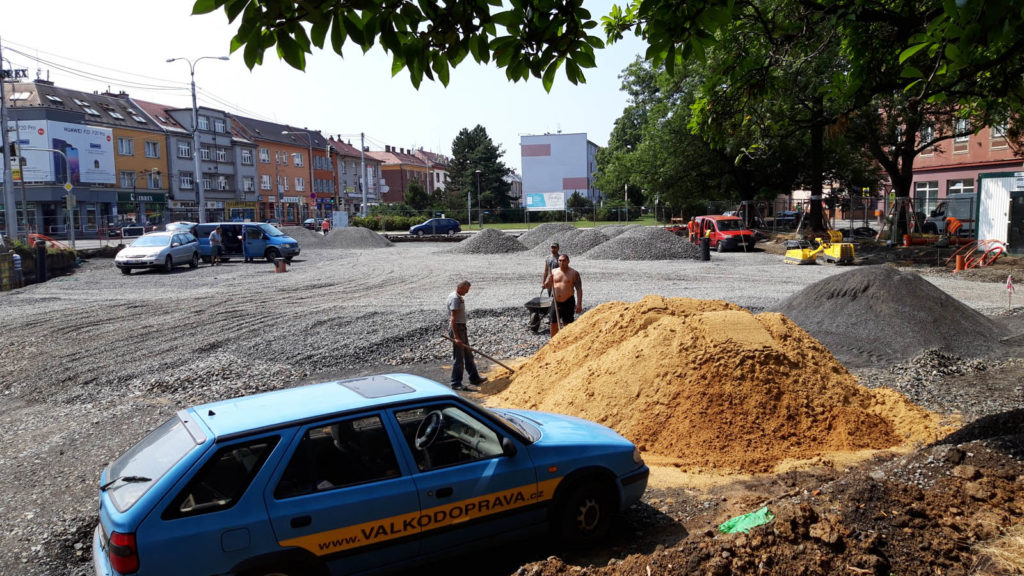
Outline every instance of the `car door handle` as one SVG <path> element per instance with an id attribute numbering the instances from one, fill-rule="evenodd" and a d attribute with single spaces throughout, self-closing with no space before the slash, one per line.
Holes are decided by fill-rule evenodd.
<path id="1" fill-rule="evenodd" d="M 291 528 L 299 528 L 311 525 L 311 516 L 307 515 L 300 516 L 294 517 L 290 520 L 290 524 Z"/>
<path id="2" fill-rule="evenodd" d="M 436 490 L 435 495 L 438 498 L 446 498 L 452 496 L 453 492 L 453 487 L 443 487 L 445 488 L 440 488 Z"/>

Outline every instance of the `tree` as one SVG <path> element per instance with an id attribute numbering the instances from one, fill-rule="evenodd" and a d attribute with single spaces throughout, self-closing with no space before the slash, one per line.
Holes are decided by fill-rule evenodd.
<path id="1" fill-rule="evenodd" d="M 414 210 L 421 211 L 426 209 L 430 204 L 430 198 L 419 181 L 412 180 L 404 193 L 404 203 Z"/>
<path id="2" fill-rule="evenodd" d="M 465 207 L 467 194 L 473 199 L 472 205 L 474 210 L 479 206 L 486 209 L 498 210 L 510 207 L 512 203 L 510 196 L 511 185 L 503 179 L 512 172 L 501 160 L 505 152 L 492 141 L 484 127 L 478 125 L 471 130 L 463 128 L 452 142 L 452 160 L 449 164 L 448 170 L 450 179 L 447 188 L 455 196 L 460 198 Z M 481 196 L 477 198 L 478 186 Z"/>

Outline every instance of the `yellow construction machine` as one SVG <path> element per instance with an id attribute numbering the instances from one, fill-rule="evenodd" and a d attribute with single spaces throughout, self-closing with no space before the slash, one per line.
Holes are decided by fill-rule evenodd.
<path id="1" fill-rule="evenodd" d="M 834 263 L 839 265 L 852 264 L 855 258 L 853 243 L 842 243 L 842 233 L 835 230 L 827 231 L 828 239 L 816 238 L 813 244 L 807 240 L 787 240 L 784 262 L 794 264 Z"/>

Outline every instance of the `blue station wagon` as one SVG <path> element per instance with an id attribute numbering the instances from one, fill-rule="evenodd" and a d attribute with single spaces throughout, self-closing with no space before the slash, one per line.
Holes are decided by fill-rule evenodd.
<path id="1" fill-rule="evenodd" d="M 450 218 L 432 218 L 422 223 L 414 226 L 409 229 L 409 234 L 418 236 L 429 235 L 453 235 L 461 232 L 461 225 L 457 220 Z"/>
<path id="2" fill-rule="evenodd" d="M 609 428 L 578 418 L 539 412 L 486 408 L 464 399 L 439 383 L 408 374 L 391 374 L 315 384 L 197 406 L 179 412 L 108 466 L 101 475 L 99 521 L 92 544 L 96 575 L 160 575 L 207 574 L 250 576 L 347 574 L 388 569 L 536 533 L 551 533 L 568 543 L 587 544 L 605 536 L 613 516 L 639 500 L 645 490 L 649 471 L 634 445 Z"/>

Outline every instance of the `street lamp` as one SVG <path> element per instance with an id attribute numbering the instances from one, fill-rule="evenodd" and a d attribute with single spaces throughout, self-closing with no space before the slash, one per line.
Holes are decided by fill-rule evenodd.
<path id="1" fill-rule="evenodd" d="M 479 228 L 483 229 L 482 228 L 482 214 L 480 202 L 480 178 L 481 170 L 475 170 L 477 184 L 478 206 L 478 210 Z"/>
<path id="2" fill-rule="evenodd" d="M 197 187 L 198 223 L 206 223 L 205 202 L 205 194 L 203 188 L 199 154 L 198 113 L 194 72 L 198 62 L 204 59 L 229 60 L 228 56 L 203 56 L 195 59 L 190 59 L 181 57 L 166 59 L 168 63 L 180 60 L 187 62 L 190 68 L 192 107 L 192 126 L 194 170 L 193 181 Z"/>
<path id="3" fill-rule="evenodd" d="M 310 186 L 310 192 L 316 193 L 313 189 L 314 178 L 312 154 L 312 134 L 307 131 L 298 131 L 300 130 L 291 131 L 282 131 L 282 135 L 306 134 L 309 152 L 308 164 L 309 162 Z M 316 206 L 314 206 L 314 214 L 316 210 Z"/>
<path id="4" fill-rule="evenodd" d="M 144 209 L 145 203 L 136 199 L 137 181 L 138 176 L 151 174 L 155 177 L 160 175 L 160 172 L 156 167 L 149 170 L 136 170 L 133 174 L 132 196 L 131 197 L 132 201 L 136 203 L 139 214 L 139 224 L 144 225 L 146 221 L 145 213 Z M 147 189 L 149 188 L 149 184 L 147 181 Z"/>

